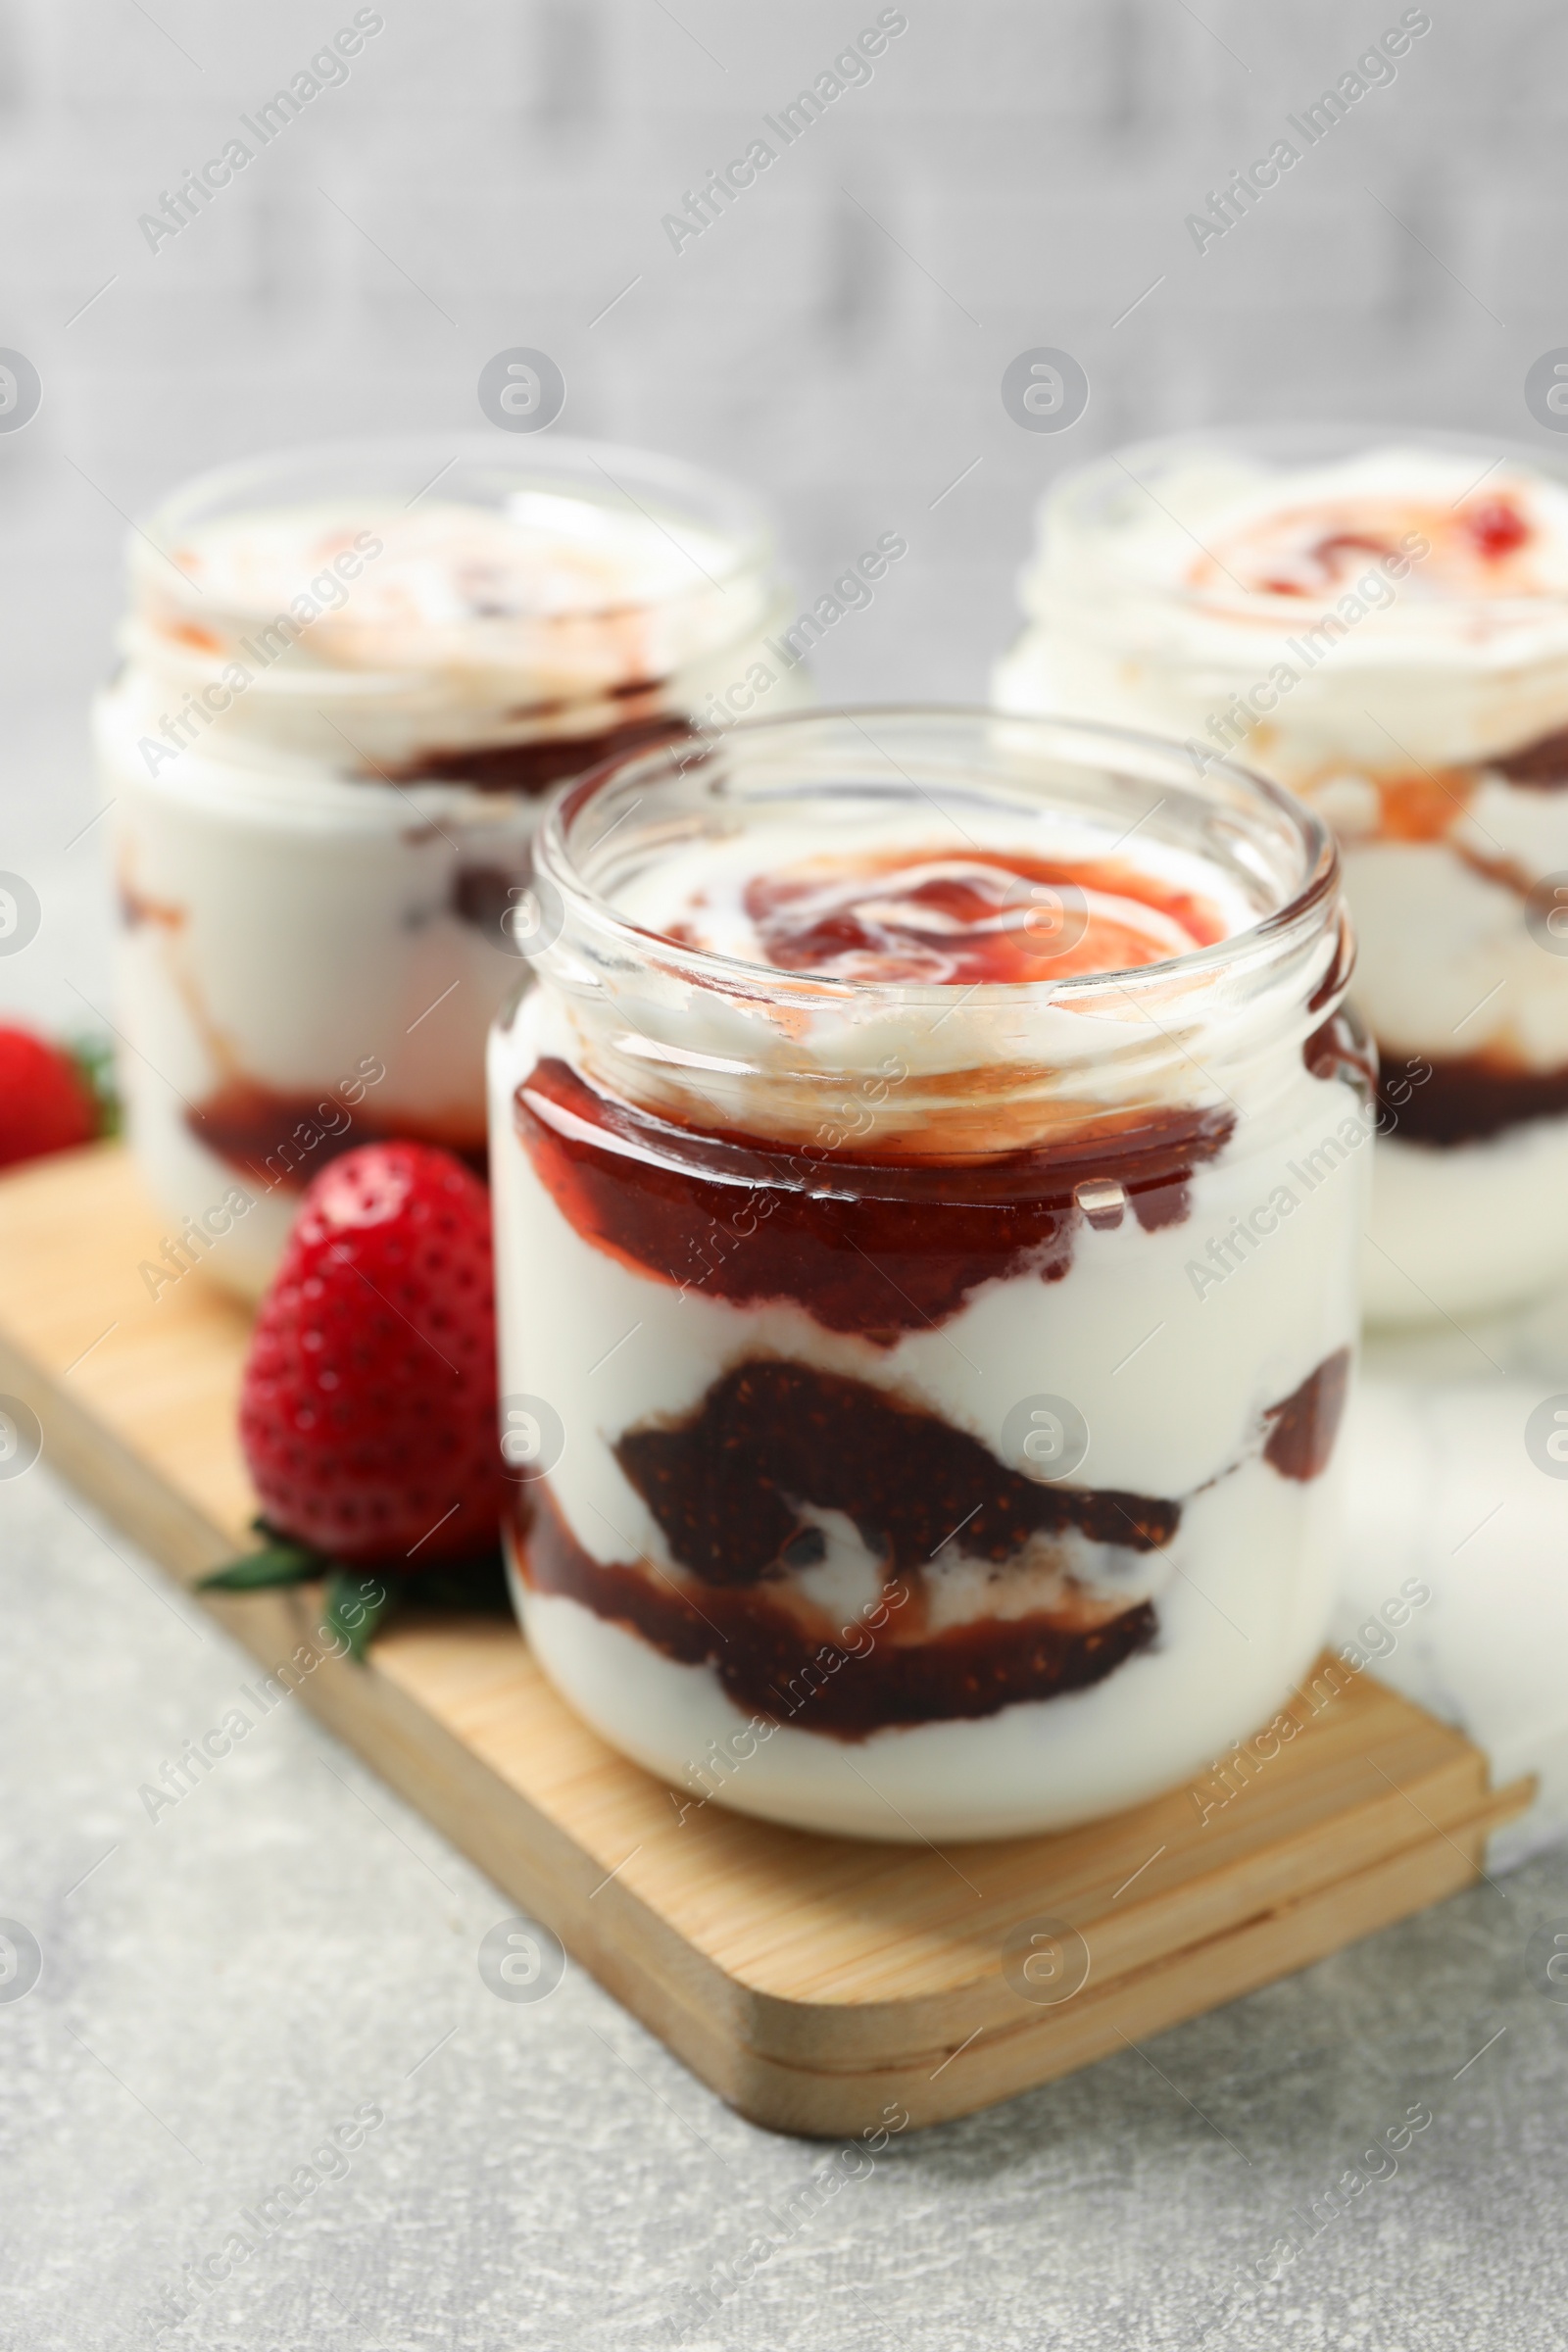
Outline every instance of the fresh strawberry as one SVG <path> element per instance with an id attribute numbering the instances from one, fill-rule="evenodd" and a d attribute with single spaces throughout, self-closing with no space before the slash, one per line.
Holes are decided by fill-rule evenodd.
<path id="1" fill-rule="evenodd" d="M 66 1051 L 22 1028 L 0 1026 L 0 1168 L 90 1142 L 100 1131 L 100 1105 L 78 1063 Z"/>
<path id="2" fill-rule="evenodd" d="M 328 1164 L 307 1190 L 277 1274 L 261 1307 L 242 1383 L 239 1433 L 270 1533 L 291 1538 L 338 1564 L 420 1571 L 484 1552 L 496 1544 L 503 1489 L 496 1426 L 496 1369 L 489 1199 L 484 1186 L 451 1154 L 429 1146 L 396 1142 L 365 1146 Z"/>

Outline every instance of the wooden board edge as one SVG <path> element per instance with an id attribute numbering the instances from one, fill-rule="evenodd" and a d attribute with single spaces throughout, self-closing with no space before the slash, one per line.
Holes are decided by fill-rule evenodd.
<path id="1" fill-rule="evenodd" d="M 580 1845 L 386 1678 L 347 1660 L 328 1660 L 301 1692 L 308 1706 L 517 1905 L 558 1934 L 571 1956 L 726 2102 L 760 2127 L 809 2138 L 874 2131 L 890 2102 L 904 2105 L 915 2126 L 953 2119 L 1081 2068 L 1125 2045 L 1256 1988 L 1475 1883 L 1489 1832 L 1529 1805 L 1535 1784 L 1517 1782 L 1490 1798 L 1477 1814 L 1366 1868 L 1119 1979 L 1064 2032 L 1051 2014 L 1008 2032 L 980 2032 L 968 2051 L 943 2041 L 854 2072 L 793 2063 L 750 2042 L 741 1987 L 617 1880 L 602 1917 L 588 1912 L 597 1866 Z M 287 1653 L 311 1618 L 301 1593 L 216 1598 L 215 1613 L 264 1665 Z M 904 2027 L 917 2027 L 919 2003 L 908 2003 Z"/>
<path id="2" fill-rule="evenodd" d="M 570 1956 L 737 2110 L 767 2128 L 810 2135 L 875 2128 L 889 2099 L 904 2098 L 918 2122 L 946 2120 L 1089 2063 L 1121 2045 L 1109 2025 L 1083 2053 L 1063 2055 L 1052 2022 L 997 2034 L 993 2003 L 1000 1986 L 990 1975 L 958 1993 L 878 2005 L 900 2045 L 866 2068 L 844 2068 L 827 2049 L 811 2065 L 801 2036 L 834 2016 L 821 2004 L 770 2002 L 790 2016 L 785 2047 L 754 2035 L 758 2016 L 749 1992 L 618 1879 L 603 1888 L 601 1867 L 572 1837 L 373 1665 L 327 1657 L 299 1690 L 308 1707 L 519 1908 L 559 1934 Z M 1293 1917 L 1308 1922 L 1349 1888 L 1390 1889 L 1390 1908 L 1298 1955 L 1287 1942 L 1267 1968 L 1220 1996 L 1229 1999 L 1474 1881 L 1486 1834 L 1529 1805 L 1535 1786 L 1526 1780 L 1494 1794 L 1478 1812 L 1339 1879 L 1110 1981 L 1103 2016 L 1138 2015 L 1145 1985 L 1195 1965 L 1198 1990 L 1157 2029 L 1215 2004 L 1209 1973 L 1212 1958 Z M 313 1587 L 270 1593 L 200 1596 L 203 1604 L 264 1668 L 273 1671 L 314 1630 Z M 941 2070 L 976 2026 L 1025 2054 L 1021 2078 L 920 2113 L 920 2082 Z M 1422 1856 L 1446 1857 L 1459 1874 L 1405 1901 L 1394 1891 Z M 980 2016 L 962 1994 L 983 1988 L 991 2016 Z M 588 1908 L 601 1892 L 609 1899 L 600 1914 Z"/>
<path id="3" fill-rule="evenodd" d="M 952 2121 L 1065 2076 L 1295 1973 L 1476 1883 L 1487 1836 L 1495 1823 L 1491 1808 L 1459 1833 L 1423 1839 L 1396 1857 L 1279 1908 L 1223 1936 L 1200 1943 L 1111 1984 L 1102 2000 L 1075 2015 L 1066 2007 L 1007 2032 L 978 2034 L 967 2047 L 926 2052 L 917 2064 L 888 2065 L 857 2075 L 817 2073 L 747 2051 L 743 2064 L 715 2081 L 711 2053 L 668 2037 L 687 2063 L 750 2121 L 765 2129 L 810 2137 L 851 2137 L 879 2123 L 889 2102 L 903 2108 L 916 2128 Z"/>
<path id="4" fill-rule="evenodd" d="M 876 2129 L 889 2102 L 902 2102 L 916 2125 L 949 2120 L 1094 2062 L 1122 2045 L 1122 2034 L 1155 2032 L 1215 2005 L 1215 1973 L 1225 1980 L 1220 2001 L 1233 1998 L 1474 1882 L 1486 1833 L 1529 1804 L 1534 1784 L 1519 1782 L 1490 1799 L 1480 1813 L 1369 1867 L 1116 1980 L 1066 2035 L 1050 2015 L 1010 2032 L 980 2029 L 973 2050 L 985 2044 L 983 2073 L 958 2046 L 975 2025 L 931 2015 L 930 1997 L 885 2007 L 896 2014 L 903 2049 L 869 2068 L 815 2067 L 753 2041 L 745 1990 L 617 1880 L 602 1916 L 591 1913 L 598 1865 L 575 1840 L 375 1667 L 327 1657 L 298 1687 L 303 1703 L 523 1911 L 558 1933 L 571 1956 L 730 2105 L 761 2127 L 804 2136 L 831 2136 Z M 311 1588 L 245 1595 L 202 1594 L 202 1604 L 267 1672 L 274 1673 L 314 1632 Z M 1257 1944 L 1266 1953 L 1257 1966 L 1237 1969 L 1234 1956 Z M 1321 1913 L 1339 1917 L 1338 1931 L 1312 1933 Z M 1308 1933 L 1304 1942 L 1280 1932 L 1291 1921 Z M 1149 2023 L 1150 1988 L 1164 1988 Z"/>
<path id="5" fill-rule="evenodd" d="M 971 1978 L 938 1992 L 860 2003 L 813 2003 L 747 1989 L 741 2032 L 754 2058 L 820 2074 L 858 2075 L 869 2066 L 907 2066 L 929 2055 L 934 2062 L 978 2031 L 1006 2030 L 1017 2023 L 1016 2002 L 1001 1974 L 999 1960 Z M 1353 1870 L 1328 1868 L 1326 1851 L 1336 1827 L 1332 1819 L 1319 1825 L 1310 1841 L 1323 1849 L 1316 1869 L 1298 1874 L 1289 1888 L 1267 1884 L 1281 1875 L 1273 1869 L 1255 1874 L 1249 1889 L 1245 1874 L 1222 1869 L 1220 1876 L 1235 1879 L 1238 1906 L 1229 1917 L 1214 1917 L 1209 1926 L 1121 1966 L 1094 1968 L 1097 1994 L 1144 1980 L 1149 1971 L 1246 1932 L 1258 1921 L 1398 1861 L 1436 1837 L 1462 1839 L 1479 1829 L 1486 1836 L 1523 1812 L 1534 1799 L 1537 1784 L 1529 1777 L 1494 1792 L 1486 1788 L 1483 1756 L 1473 1751 L 1482 1779 L 1459 1809 L 1401 1806 L 1402 1789 L 1375 1803 L 1390 1829 L 1407 1823 L 1409 1828 L 1361 1855 Z M 1085 1923 L 1091 1949 L 1098 1921 Z"/>

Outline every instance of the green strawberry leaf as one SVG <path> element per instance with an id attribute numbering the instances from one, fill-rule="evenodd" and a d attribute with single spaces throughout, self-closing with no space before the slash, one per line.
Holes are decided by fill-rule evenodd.
<path id="1" fill-rule="evenodd" d="M 243 1592 L 294 1585 L 319 1578 L 328 1566 L 322 1555 L 309 1547 L 281 1539 L 240 1557 L 199 1581 L 196 1589 Z"/>
<path id="2" fill-rule="evenodd" d="M 98 1105 L 100 1140 L 120 1135 L 122 1125 L 122 1109 L 116 1082 L 114 1047 L 109 1040 L 94 1036 L 74 1039 L 67 1048 Z"/>
<path id="3" fill-rule="evenodd" d="M 323 1594 L 323 1631 L 329 1629 L 345 1642 L 350 1655 L 359 1663 L 365 1663 L 369 1642 L 395 1604 L 391 1582 L 368 1572 L 332 1567 L 326 1576 Z"/>
<path id="4" fill-rule="evenodd" d="M 298 1542 L 258 1514 L 251 1524 L 264 1540 L 260 1547 L 201 1580 L 196 1589 L 243 1592 L 322 1581 L 323 1630 L 335 1633 L 356 1662 L 365 1663 L 369 1643 L 399 1607 L 409 1604 L 434 1610 L 512 1615 L 511 1601 L 499 1545 L 470 1559 L 430 1569 L 403 1572 L 346 1567 L 305 1543 Z"/>

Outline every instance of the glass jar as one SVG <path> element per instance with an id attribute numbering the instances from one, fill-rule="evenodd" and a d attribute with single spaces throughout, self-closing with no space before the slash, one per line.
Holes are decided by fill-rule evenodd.
<path id="1" fill-rule="evenodd" d="M 492 1013 L 515 984 L 529 907 L 530 842 L 545 792 L 618 746 L 721 729 L 743 709 L 790 707 L 802 698 L 766 517 L 741 489 L 671 460 L 586 442 L 427 436 L 285 453 L 206 476 L 185 487 L 131 536 L 122 665 L 94 713 L 106 793 L 113 802 L 122 924 L 119 988 L 130 1137 L 154 1196 L 178 1229 L 167 1251 L 171 1279 L 199 1259 L 235 1287 L 256 1292 L 271 1275 L 303 1185 L 334 1152 L 388 1134 L 442 1144 L 480 1162 L 484 1152 L 483 1042 Z"/>
<path id="2" fill-rule="evenodd" d="M 1509 1305 L 1568 1269 L 1568 468 L 1554 454 L 1431 432 L 1322 428 L 1201 435 L 1134 448 L 1062 479 L 1042 506 L 1037 552 L 1022 580 L 1028 626 L 996 674 L 1003 709 L 1134 723 L 1186 739 L 1196 766 L 1230 753 L 1308 798 L 1337 828 L 1359 944 L 1355 1001 L 1380 1048 L 1381 1117 L 1365 1278 L 1368 1312 L 1379 1321 L 1419 1321 Z"/>
<path id="3" fill-rule="evenodd" d="M 1340 1422 L 1357 1327 L 1355 1267 L 1372 1115 L 1365 1052 L 1339 1009 L 1349 961 L 1332 835 L 1298 802 L 1220 759 L 1200 777 L 1179 748 L 1113 730 L 938 710 L 881 710 L 749 724 L 696 757 L 671 747 L 613 760 L 576 783 L 547 814 L 538 847 L 539 984 L 499 1018 L 490 1049 L 492 1169 L 513 1585 L 527 1639 L 546 1672 L 603 1736 L 674 1786 L 678 1807 L 712 1800 L 801 1827 L 883 1838 L 987 1837 L 1053 1829 L 1126 1806 L 1178 1782 L 1276 1710 L 1318 1648 L 1337 1585 Z"/>

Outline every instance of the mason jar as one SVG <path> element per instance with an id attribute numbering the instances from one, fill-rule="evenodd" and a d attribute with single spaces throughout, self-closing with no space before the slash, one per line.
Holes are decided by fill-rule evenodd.
<path id="1" fill-rule="evenodd" d="M 1196 768 L 1232 754 L 1309 799 L 1337 829 L 1359 941 L 1355 1000 L 1379 1047 L 1381 1111 L 1364 1282 L 1374 1319 L 1416 1322 L 1509 1306 L 1568 1273 L 1568 471 L 1554 454 L 1459 436 L 1389 428 L 1207 433 L 1130 449 L 1064 478 L 1042 505 L 1037 551 L 1021 581 L 1027 625 L 995 676 L 1004 709 L 1138 723 L 1185 739 Z"/>
<path id="2" fill-rule="evenodd" d="M 800 699 L 768 520 L 747 492 L 675 461 L 587 442 L 426 436 L 284 453 L 198 478 L 132 532 L 122 665 L 94 712 L 106 796 L 112 801 L 120 908 L 122 1069 L 132 1147 L 172 1232 L 165 1251 L 170 1281 L 197 1262 L 252 1293 L 270 1277 L 304 1184 L 336 1152 L 388 1135 L 437 1143 L 484 1165 L 483 1037 L 528 945 L 530 843 L 547 790 L 620 746 L 721 731 L 742 709 L 788 707 Z"/>
<path id="3" fill-rule="evenodd" d="M 1198 774 L 1180 747 L 1094 726 L 899 708 L 748 723 L 711 747 L 632 752 L 595 768 L 553 805 L 539 838 L 537 983 L 498 1017 L 489 1055 L 510 1566 L 521 1624 L 543 1669 L 602 1736 L 672 1785 L 678 1807 L 714 1801 L 800 1827 L 883 1838 L 992 1837 L 1065 1827 L 1174 1786 L 1277 1709 L 1318 1650 L 1336 1589 L 1341 1496 L 1339 1431 L 1357 1330 L 1356 1259 L 1373 1117 L 1365 1045 L 1340 1008 L 1351 960 L 1332 834 L 1293 798 L 1221 758 Z"/>

